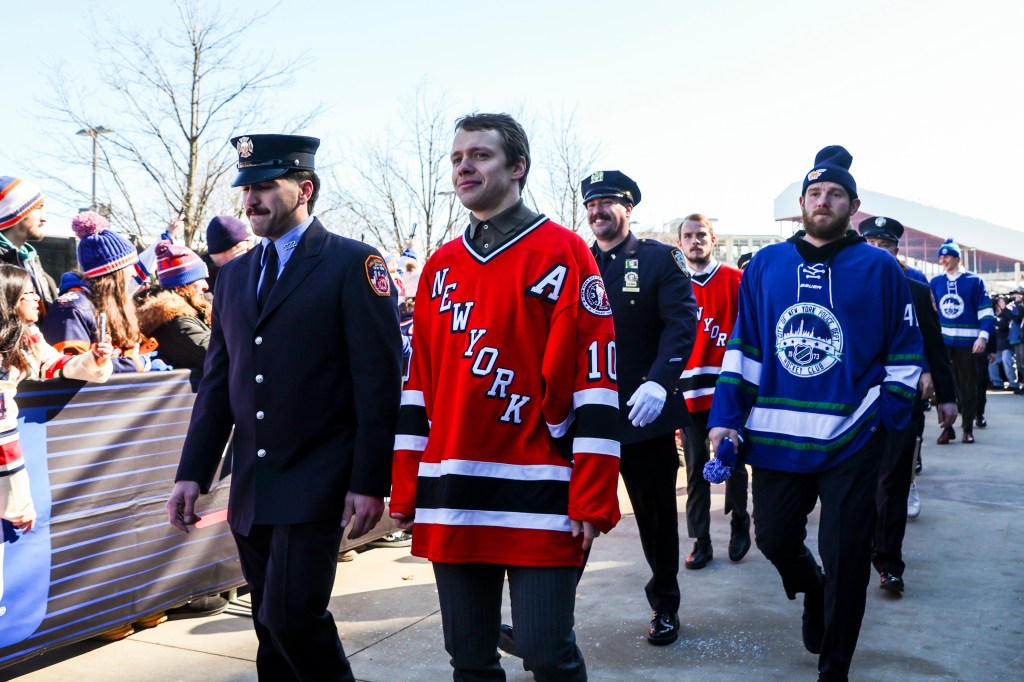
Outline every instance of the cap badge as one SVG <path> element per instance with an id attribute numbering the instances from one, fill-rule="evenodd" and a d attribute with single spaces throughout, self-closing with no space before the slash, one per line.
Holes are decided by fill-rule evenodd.
<path id="1" fill-rule="evenodd" d="M 236 150 L 240 158 L 248 158 L 252 155 L 254 147 L 253 142 L 249 137 L 241 137 L 236 144 Z"/>
<path id="2" fill-rule="evenodd" d="M 810 172 L 807 177 L 808 180 L 811 181 L 817 180 L 819 177 L 825 173 L 827 169 L 817 169 Z"/>
<path id="3" fill-rule="evenodd" d="M 598 171 L 593 173 L 590 179 L 591 184 L 603 182 L 604 178 L 604 171 Z"/>
<path id="4" fill-rule="evenodd" d="M 879 217 L 874 220 L 876 226 L 881 228 L 885 226 L 887 222 L 885 217 Z"/>

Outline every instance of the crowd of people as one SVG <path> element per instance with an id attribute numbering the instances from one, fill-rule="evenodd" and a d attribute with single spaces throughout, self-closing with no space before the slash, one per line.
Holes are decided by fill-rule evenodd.
<path id="1" fill-rule="evenodd" d="M 391 255 L 326 230 L 313 212 L 321 187 L 315 169 L 316 137 L 245 134 L 234 139 L 245 217 L 217 216 L 209 224 L 202 256 L 176 241 L 180 220 L 142 253 L 93 211 L 73 219 L 80 270 L 62 274 L 58 288 L 31 245 L 45 225 L 42 193 L 28 181 L 0 177 L 0 350 L 4 410 L 0 417 L 0 513 L 19 532 L 31 532 L 35 517 L 17 434 L 14 395 L 20 379 L 63 376 L 103 382 L 113 373 L 185 368 L 203 373 L 168 508 L 169 523 L 187 534 L 199 520 L 198 499 L 209 490 L 227 440 L 234 438 L 229 519 L 252 602 L 260 679 L 355 679 L 328 608 L 343 533 L 358 539 L 379 523 L 386 505 L 411 553 L 433 562 L 445 644 L 457 680 L 503 680 L 499 648 L 519 658 L 537 680 L 586 681 L 586 664 L 573 630 L 575 597 L 593 543 L 621 518 L 616 488 L 622 476 L 651 576 L 644 588 L 652 613 L 645 635 L 652 645 L 665 646 L 679 639 L 678 433 L 686 470 L 686 527 L 693 544 L 682 565 L 698 571 L 712 561 L 710 470 L 725 471 L 725 513 L 731 514 L 727 558 L 740 563 L 754 544 L 774 566 L 789 600 L 802 595 L 802 636 L 823 680 L 846 680 L 856 647 L 872 564 L 884 590 L 897 596 L 905 590 L 902 547 L 907 521 L 921 512 L 916 487 L 925 411 L 935 405 L 943 446 L 954 442 L 957 415 L 964 445 L 984 426 L 985 389 L 992 385 L 1024 393 L 1023 291 L 991 300 L 982 279 L 960 266 L 960 247 L 950 239 L 937 252 L 943 273 L 929 280 L 897 258 L 904 227 L 883 215 L 850 225 L 860 206 L 849 151 L 837 146 L 822 148 L 802 182 L 802 230 L 731 267 L 716 260 L 714 224 L 700 213 L 685 217 L 673 246 L 635 236 L 629 218 L 641 199 L 640 185 L 617 169 L 593 172 L 579 183 L 593 245 L 529 207 L 522 198 L 531 163 L 527 134 L 506 114 L 473 114 L 457 120 L 450 159 L 456 195 L 470 213 L 465 234 L 439 248 L 421 267 L 411 245 Z M 808 516 L 819 507 L 818 556 L 805 544 Z M 508 579 L 513 623 L 501 624 L 502 585 Z M 866 306 L 856 283 L 869 282 L 876 305 Z"/>

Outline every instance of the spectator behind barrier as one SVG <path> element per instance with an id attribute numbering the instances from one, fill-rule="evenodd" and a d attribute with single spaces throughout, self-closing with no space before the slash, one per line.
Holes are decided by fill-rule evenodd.
<path id="1" fill-rule="evenodd" d="M 36 292 L 42 299 L 41 305 L 42 313 L 52 304 L 57 295 L 56 283 L 43 269 L 36 249 L 28 241 L 42 241 L 46 218 L 44 210 L 44 198 L 40 190 L 30 182 L 4 175 L 0 180 L 0 261 L 22 267 L 29 272 Z"/>
<path id="2" fill-rule="evenodd" d="M 75 355 L 87 352 L 98 335 L 100 315 L 106 313 L 107 325 L 115 351 L 113 359 L 114 372 L 148 371 L 155 368 L 146 352 L 152 349 L 139 330 L 132 294 L 138 286 L 136 265 L 139 259 L 136 249 L 123 237 L 109 228 L 107 220 L 93 211 L 85 211 L 72 219 L 72 229 L 79 238 L 77 253 L 83 272 L 68 272 L 62 277 L 59 296 L 43 322 L 42 330 L 46 340 L 63 353 Z"/>
<path id="3" fill-rule="evenodd" d="M 234 216 L 223 215 L 214 217 L 210 222 L 206 231 L 207 252 L 202 257 L 208 266 L 209 272 L 208 279 L 210 288 L 213 289 L 217 273 L 228 262 L 248 252 L 256 243 L 253 235 L 246 224 Z"/>
<path id="4" fill-rule="evenodd" d="M 29 272 L 17 266 L 3 263 L 0 267 L 0 387 L 4 407 L 0 414 L 0 517 L 22 532 L 31 531 L 36 516 L 30 492 L 28 476 L 17 432 L 18 409 L 14 400 L 19 382 L 25 379 L 69 378 L 103 383 L 110 377 L 112 348 L 109 335 L 100 342 L 92 345 L 82 354 L 75 356 L 64 355 L 46 343 L 35 324 L 39 319 L 39 297 Z M 2 571 L 3 545 L 0 541 L 0 571 Z M 0 579 L 0 596 L 3 583 Z"/>
<path id="5" fill-rule="evenodd" d="M 210 337 L 211 306 L 204 294 L 209 288 L 207 281 L 208 268 L 196 253 L 187 248 L 162 241 L 156 247 L 158 281 L 163 290 L 156 292 L 140 305 L 138 315 L 140 329 L 144 335 L 155 338 L 159 344 L 159 357 L 174 368 L 202 369 Z"/>

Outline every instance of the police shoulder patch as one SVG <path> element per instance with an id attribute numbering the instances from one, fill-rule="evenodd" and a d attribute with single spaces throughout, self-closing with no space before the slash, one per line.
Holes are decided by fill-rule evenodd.
<path id="1" fill-rule="evenodd" d="M 378 255 L 371 255 L 366 259 L 365 264 L 366 277 L 374 293 L 380 296 L 390 296 L 391 292 L 391 276 L 382 258 Z"/>
<path id="2" fill-rule="evenodd" d="M 690 277 L 689 273 L 684 255 L 679 248 L 673 248 L 671 251 L 671 255 L 675 263 L 685 276 Z"/>

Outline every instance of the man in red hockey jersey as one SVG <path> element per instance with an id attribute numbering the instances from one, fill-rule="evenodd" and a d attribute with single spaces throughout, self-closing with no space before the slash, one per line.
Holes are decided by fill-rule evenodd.
<path id="1" fill-rule="evenodd" d="M 686 511 L 688 535 L 695 540 L 693 549 L 684 562 L 686 569 L 702 569 L 713 557 L 710 530 L 710 484 L 703 478 L 703 467 L 709 460 L 707 424 L 715 389 L 728 341 L 738 313 L 738 295 L 741 271 L 718 262 L 712 254 L 716 239 L 711 221 L 701 214 L 693 214 L 686 217 L 679 228 L 679 246 L 686 260 L 697 302 L 699 319 L 696 341 L 683 375 L 683 390 L 692 424 L 686 428 L 684 445 L 687 474 L 687 496 Z M 731 561 L 740 561 L 751 547 L 750 517 L 747 511 L 748 474 L 745 467 L 739 466 L 726 482 L 725 513 L 732 512 L 731 531 L 728 554 Z"/>
<path id="2" fill-rule="evenodd" d="M 531 164 L 528 142 L 522 127 L 506 114 L 474 114 L 458 120 L 451 156 L 453 184 L 461 202 L 470 212 L 470 224 L 461 238 L 444 245 L 425 263 L 414 318 L 415 336 L 396 434 L 391 515 L 403 529 L 415 528 L 411 553 L 433 561 L 446 646 L 457 680 L 505 680 L 497 650 L 503 583 L 507 573 L 518 651 L 536 680 L 579 682 L 588 678 L 573 630 L 576 580 L 584 549 L 620 519 L 616 493 L 619 457 L 615 354 L 611 308 L 593 257 L 580 237 L 527 208 L 520 197 Z"/>

